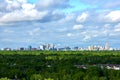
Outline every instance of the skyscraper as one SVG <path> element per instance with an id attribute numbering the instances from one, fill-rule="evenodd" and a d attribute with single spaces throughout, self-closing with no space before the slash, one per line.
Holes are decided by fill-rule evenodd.
<path id="1" fill-rule="evenodd" d="M 30 44 L 28 47 L 28 50 L 32 50 L 32 46 Z"/>
<path id="2" fill-rule="evenodd" d="M 45 50 L 46 46 L 41 44 L 40 43 L 40 47 L 39 45 L 40 50 Z"/>
<path id="3" fill-rule="evenodd" d="M 104 50 L 109 50 L 109 44 L 107 42 L 104 47 Z"/>
<path id="4" fill-rule="evenodd" d="M 50 50 L 50 44 L 46 44 L 46 50 Z"/>

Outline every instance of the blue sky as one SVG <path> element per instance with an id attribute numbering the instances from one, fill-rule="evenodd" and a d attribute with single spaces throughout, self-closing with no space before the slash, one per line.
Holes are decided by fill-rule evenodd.
<path id="1" fill-rule="evenodd" d="M 41 44 L 45 44 L 47 43 L 54 44 L 58 47 L 71 46 L 69 47 L 77 46 L 82 47 L 86 47 L 90 45 L 99 45 L 103 46 L 106 42 L 109 43 L 110 46 L 114 48 L 120 48 L 120 12 L 119 5 L 120 7 L 120 2 L 119 0 L 113 1 L 115 0 L 102 0 L 104 1 L 98 0 L 93 0 L 95 1 L 87 0 L 0 0 L 0 33 L 1 31 L 0 38 L 0 48 L 11 47 L 11 48 L 26 47 L 31 44 L 33 47 L 37 47 Z"/>
<path id="2" fill-rule="evenodd" d="M 40 0 L 28 0 L 29 3 L 33 3 L 33 4 L 39 1 Z"/>

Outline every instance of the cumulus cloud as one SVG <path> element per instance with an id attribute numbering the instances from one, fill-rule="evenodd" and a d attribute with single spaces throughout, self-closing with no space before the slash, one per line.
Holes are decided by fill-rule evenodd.
<path id="1" fill-rule="evenodd" d="M 1 12 L 0 13 L 0 22 L 1 24 L 6 23 L 20 21 L 34 21 L 32 20 L 42 22 L 54 21 L 62 19 L 64 16 L 64 14 L 59 11 L 55 10 L 57 9 L 56 5 L 58 5 L 62 7 L 63 4 L 67 5 L 66 4 L 65 2 L 67 2 L 70 0 L 59 1 L 61 0 L 45 0 L 41 2 L 41 0 L 39 6 L 39 7 L 43 9 L 44 10 L 38 10 L 37 6 L 35 5 L 38 5 L 34 3 L 32 4 L 33 3 L 28 3 L 28 1 L 26 0 L 6 0 L 2 2 L 5 3 L 5 7 L 4 5 L 0 6 L 0 10 L 4 7 L 3 11 Z M 51 5 L 51 7 L 49 10 L 48 8 L 44 9 L 42 8 L 46 7 L 42 5 L 46 5 L 47 8 L 47 6 L 50 7 Z M 52 8 L 53 6 L 55 9 L 54 11 Z M 67 19 L 68 21 L 68 16 Z"/>
<path id="2" fill-rule="evenodd" d="M 71 33 L 67 33 L 67 36 L 70 37 L 75 36 Z"/>
<path id="3" fill-rule="evenodd" d="M 70 8 L 72 3 L 67 0 L 39 0 L 39 2 L 37 3 L 32 3 L 34 2 L 29 3 L 28 0 L 0 0 L 0 26 L 1 28 L 0 30 L 2 33 L 0 36 L 1 40 L 7 37 L 8 38 L 9 36 L 9 39 L 13 38 L 12 42 L 13 41 L 14 43 L 14 38 L 22 41 L 18 41 L 23 43 L 25 42 L 29 43 L 29 41 L 24 41 L 26 40 L 26 36 L 30 41 L 30 42 L 34 41 L 34 43 L 39 43 L 40 39 L 42 40 L 40 41 L 44 41 L 48 42 L 54 40 L 54 42 L 62 42 L 60 41 L 62 38 L 63 42 L 69 39 L 70 41 L 67 43 L 70 44 L 76 43 L 78 44 L 83 41 L 93 41 L 90 43 L 94 43 L 95 40 L 101 41 L 107 38 L 107 37 L 112 38 L 113 36 L 118 37 L 119 37 L 120 33 L 120 24 L 118 24 L 120 20 L 120 15 L 119 17 L 120 11 L 120 10 L 116 10 L 119 8 L 113 9 L 103 9 L 102 7 L 97 7 L 99 6 L 106 3 L 109 2 L 109 6 L 108 4 L 103 6 L 104 7 L 120 5 L 116 3 L 110 4 L 112 0 L 108 1 L 104 1 L 105 3 L 101 2 L 102 3 L 98 4 L 97 3 L 101 1 L 99 0 L 92 1 L 88 0 L 79 0 L 84 2 L 86 3 L 84 4 L 81 1 L 81 8 L 84 8 L 84 6 L 86 4 L 89 6 L 83 10 L 85 11 L 81 11 L 84 9 L 80 9 L 77 7 L 79 3 L 77 5 L 75 1 L 76 6 L 69 9 L 67 8 Z M 99 5 L 96 7 L 98 8 L 91 9 L 87 2 L 90 2 L 90 6 L 92 4 Z M 16 26 L 20 26 L 21 27 L 13 28 Z M 16 37 L 16 34 L 20 34 L 19 36 L 17 35 Z M 13 27 L 11 29 L 11 26 L 15 26 Z M 25 39 L 20 39 L 22 37 Z M 4 42 L 7 43 L 7 40 Z M 73 42 L 73 43 L 69 43 L 69 42 Z M 3 27 L 2 28 L 1 26 L 5 26 Z M 119 38 L 118 40 L 115 41 L 119 41 Z M 17 23 L 15 22 L 18 21 Z M 9 29 L 8 27 L 9 25 Z"/>
<path id="4" fill-rule="evenodd" d="M 41 20 L 46 14 L 47 16 L 47 11 L 41 12 L 36 11 L 38 10 L 33 9 L 31 10 L 26 10 L 28 11 L 24 10 L 16 10 L 16 11 L 4 14 L 0 19 L 1 24 L 3 21 L 3 23 L 8 22 L 12 22 L 21 21 L 25 21 L 29 20 L 27 21 L 32 20 Z"/>
<path id="5" fill-rule="evenodd" d="M 21 21 L 30 20 L 39 18 L 40 19 L 45 16 L 43 15 L 46 15 L 46 12 L 39 12 L 35 9 L 33 8 L 35 8 L 35 4 L 33 4 L 27 3 L 27 0 L 5 0 L 4 4 L 5 3 L 6 3 L 6 7 L 5 5 L 6 11 L 8 10 L 10 12 L 7 12 L 1 13 L 0 23 L 4 22 L 8 22 Z"/>
<path id="6" fill-rule="evenodd" d="M 111 22 L 116 22 L 120 21 L 120 10 L 114 10 L 116 11 L 112 11 L 105 16 L 105 20 L 106 19 Z"/>
<path id="7" fill-rule="evenodd" d="M 69 2 L 68 4 L 69 0 L 61 0 L 63 1 L 59 0 L 40 0 L 36 6 L 37 8 L 41 10 L 45 9 L 49 10 L 47 9 L 62 9 L 70 7 Z"/>
<path id="8" fill-rule="evenodd" d="M 7 6 L 6 5 L 6 10 L 10 11 L 14 10 L 18 8 L 20 8 L 20 3 L 16 0 L 10 1 L 12 0 L 6 0 Z"/>
<path id="9" fill-rule="evenodd" d="M 87 17 L 88 19 L 88 14 L 83 12 L 82 14 L 77 17 L 76 21 L 81 23 L 82 22 L 86 21 Z"/>
<path id="10" fill-rule="evenodd" d="M 75 30 L 79 30 L 83 28 L 83 25 L 79 24 L 80 25 L 74 25 L 73 28 Z"/>
<path id="11" fill-rule="evenodd" d="M 3 0 L 0 4 L 0 9 L 3 11 L 8 12 L 11 11 L 9 12 L 19 9 L 21 9 L 21 6 L 26 3 L 27 3 L 27 0 Z"/>
<path id="12" fill-rule="evenodd" d="M 71 13 L 69 14 L 65 14 L 63 18 L 60 20 L 58 21 L 61 23 L 65 23 L 71 21 L 73 21 L 75 17 L 75 14 Z"/>
<path id="13" fill-rule="evenodd" d="M 27 10 L 31 10 L 35 8 L 35 4 L 31 4 L 27 3 L 22 5 L 22 9 Z"/>
<path id="14" fill-rule="evenodd" d="M 65 16 L 64 14 L 59 12 L 58 14 L 58 12 L 50 11 L 45 11 L 47 12 L 45 16 L 41 19 L 39 19 L 36 21 L 43 23 L 52 22 L 56 21 L 55 22 L 62 20 Z M 34 18 L 34 20 L 35 20 L 35 19 Z"/>

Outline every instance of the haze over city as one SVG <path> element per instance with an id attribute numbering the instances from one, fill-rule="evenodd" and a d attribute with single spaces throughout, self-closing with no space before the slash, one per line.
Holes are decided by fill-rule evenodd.
<path id="1" fill-rule="evenodd" d="M 107 43 L 113 48 L 120 48 L 120 10 L 119 5 L 120 7 L 120 1 L 118 0 L 93 0 L 95 1 L 87 0 L 0 0 L 0 48 L 11 47 L 11 48 L 24 47 L 31 45 L 35 47 L 39 46 L 41 44 L 45 44 L 49 43 L 50 44 L 54 44 L 58 47 L 68 46 L 73 47 L 73 46 L 86 47 L 90 45 L 97 45 L 104 46 L 106 42 Z"/>

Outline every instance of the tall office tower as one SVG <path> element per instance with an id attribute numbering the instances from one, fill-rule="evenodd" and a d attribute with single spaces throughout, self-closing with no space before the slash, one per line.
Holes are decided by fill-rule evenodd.
<path id="1" fill-rule="evenodd" d="M 41 44 L 40 43 L 40 47 L 39 45 L 40 50 L 45 50 L 46 46 Z"/>
<path id="2" fill-rule="evenodd" d="M 52 47 L 53 51 L 55 48 L 55 44 L 53 44 Z"/>
<path id="3" fill-rule="evenodd" d="M 46 44 L 46 50 L 50 50 L 50 44 Z"/>
<path id="4" fill-rule="evenodd" d="M 88 50 L 94 50 L 94 46 L 88 46 Z"/>
<path id="5" fill-rule="evenodd" d="M 32 46 L 30 44 L 28 47 L 28 50 L 32 50 Z"/>
<path id="6" fill-rule="evenodd" d="M 104 47 L 104 50 L 109 50 L 109 44 L 107 42 Z"/>
<path id="7" fill-rule="evenodd" d="M 91 46 L 88 46 L 88 50 L 91 50 Z"/>

